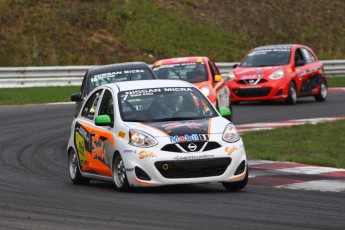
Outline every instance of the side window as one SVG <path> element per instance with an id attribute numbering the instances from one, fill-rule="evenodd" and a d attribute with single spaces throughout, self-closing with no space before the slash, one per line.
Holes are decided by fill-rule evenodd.
<path id="1" fill-rule="evenodd" d="M 82 110 L 82 112 L 81 116 L 91 120 L 93 120 L 96 112 L 98 103 L 102 92 L 102 89 L 101 89 L 97 91 L 93 93 L 93 94 L 88 100 L 84 106 Z"/>
<path id="2" fill-rule="evenodd" d="M 83 79 L 81 87 L 81 96 L 84 97 L 85 97 L 86 93 L 87 90 L 85 89 L 87 82 L 86 84 L 87 79 L 88 71 L 87 71 L 84 76 Z"/>
<path id="3" fill-rule="evenodd" d="M 111 119 L 111 121 L 114 121 L 114 106 L 112 94 L 109 90 L 105 90 L 100 106 L 99 113 L 98 115 L 109 115 Z"/>
<path id="4" fill-rule="evenodd" d="M 213 77 L 218 74 L 219 74 L 219 70 L 218 72 L 217 68 L 212 62 L 208 61 L 210 67 L 211 73 Z"/>
<path id="5" fill-rule="evenodd" d="M 303 48 L 301 49 L 303 54 L 305 58 L 307 63 L 310 63 L 315 61 L 315 58 L 312 53 L 311 53 L 306 49 Z"/>
<path id="6" fill-rule="evenodd" d="M 295 63 L 299 60 L 305 60 L 306 61 L 303 56 L 301 50 L 302 49 L 297 49 L 295 53 Z"/>

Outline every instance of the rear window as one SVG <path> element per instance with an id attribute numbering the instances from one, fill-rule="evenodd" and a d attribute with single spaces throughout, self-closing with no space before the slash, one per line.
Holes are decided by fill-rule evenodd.
<path id="1" fill-rule="evenodd" d="M 156 79 L 152 73 L 151 70 L 147 69 L 133 69 L 129 70 L 124 70 L 110 71 L 102 73 L 98 73 L 93 75 L 89 75 L 87 85 L 88 85 L 87 89 L 87 93 L 91 92 L 93 89 L 101 85 L 118 82 L 124 81 L 139 80 L 143 80 Z"/>

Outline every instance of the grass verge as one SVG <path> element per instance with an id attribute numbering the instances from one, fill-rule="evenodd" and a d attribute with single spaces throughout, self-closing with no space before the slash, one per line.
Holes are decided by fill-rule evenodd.
<path id="1" fill-rule="evenodd" d="M 329 77 L 327 78 L 328 82 L 328 87 L 345 87 L 345 77 Z"/>
<path id="2" fill-rule="evenodd" d="M 248 157 L 277 161 L 288 161 L 322 166 L 326 166 L 340 168 L 345 168 L 345 156 L 344 152 L 345 146 L 344 138 L 345 134 L 345 120 L 340 120 L 336 121 L 316 124 L 309 124 L 293 126 L 288 128 L 279 128 L 271 130 L 261 131 L 251 131 L 245 132 L 242 136 Z"/>
<path id="3" fill-rule="evenodd" d="M 66 102 L 70 101 L 71 94 L 81 91 L 79 86 L 69 86 L 67 87 L 44 87 L 22 88 L 16 88 L 0 89 L 0 105 L 11 105 L 32 104 L 36 104 L 56 102 Z"/>

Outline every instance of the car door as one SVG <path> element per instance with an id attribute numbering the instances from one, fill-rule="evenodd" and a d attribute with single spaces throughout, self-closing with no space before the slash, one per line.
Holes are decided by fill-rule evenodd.
<path id="1" fill-rule="evenodd" d="M 305 56 L 301 48 L 297 48 L 295 51 L 294 58 L 294 63 L 296 71 L 296 79 L 295 79 L 297 91 L 299 95 L 303 94 L 305 90 L 303 86 L 306 81 L 308 78 L 310 73 L 309 72 L 309 67 Z"/>
<path id="2" fill-rule="evenodd" d="M 93 93 L 83 107 L 80 117 L 75 125 L 75 142 L 80 162 L 81 170 L 91 173 L 106 176 L 111 176 L 112 159 L 112 155 L 114 151 L 114 142 L 113 133 L 111 127 L 95 126 L 95 119 L 97 115 L 109 115 L 114 120 L 114 112 L 112 100 L 112 95 L 110 91 L 100 89 Z"/>
<path id="3" fill-rule="evenodd" d="M 313 77 L 316 76 L 319 70 L 316 62 L 316 58 L 313 55 L 308 49 L 304 48 L 300 48 L 302 54 L 305 61 L 305 65 L 303 67 L 304 74 L 302 77 L 302 84 L 300 92 L 300 95 L 310 95 L 312 91 L 315 87 L 314 82 L 315 84 Z"/>
<path id="4" fill-rule="evenodd" d="M 215 63 L 209 60 L 209 64 L 212 76 L 212 78 L 214 82 L 214 88 L 216 95 L 218 106 L 219 108 L 223 107 L 230 108 L 230 91 L 227 85 L 228 84 L 225 84 L 224 80 L 217 82 L 215 81 L 216 75 L 221 76 L 220 72 Z"/>

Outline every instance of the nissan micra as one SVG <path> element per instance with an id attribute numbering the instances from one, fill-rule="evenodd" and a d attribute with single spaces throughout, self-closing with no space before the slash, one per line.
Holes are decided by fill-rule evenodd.
<path id="1" fill-rule="evenodd" d="M 68 167 L 71 179 L 74 184 L 86 184 L 93 180 L 104 180 L 114 182 L 118 191 L 127 191 L 134 187 L 203 183 L 210 182 L 221 182 L 228 191 L 234 191 L 242 189 L 246 186 L 248 179 L 247 159 L 243 142 L 233 124 L 222 116 L 230 115 L 229 108 L 220 108 L 219 113 L 208 100 L 193 84 L 179 80 L 148 80 L 144 81 L 119 82 L 100 86 L 93 90 L 86 99 L 78 115 L 72 122 L 70 136 L 67 148 L 68 156 Z"/>

